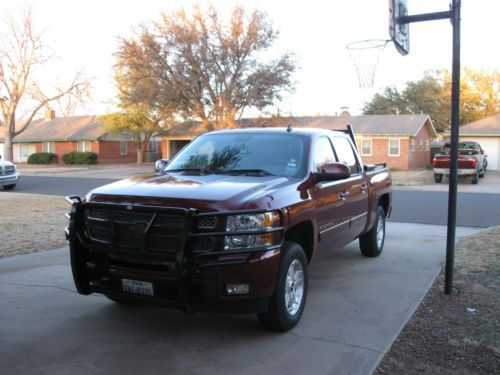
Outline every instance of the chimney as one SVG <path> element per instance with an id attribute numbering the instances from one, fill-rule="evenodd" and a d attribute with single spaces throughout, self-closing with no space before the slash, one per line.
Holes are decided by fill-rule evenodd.
<path id="1" fill-rule="evenodd" d="M 45 112 L 45 121 L 49 121 L 55 119 L 55 110 L 48 108 Z"/>

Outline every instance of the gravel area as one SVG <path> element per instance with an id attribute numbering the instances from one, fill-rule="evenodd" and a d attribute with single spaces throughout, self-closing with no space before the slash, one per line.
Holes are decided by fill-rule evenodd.
<path id="1" fill-rule="evenodd" d="M 444 295 L 444 272 L 441 273 L 419 307 L 394 343 L 391 349 L 385 356 L 375 374 L 500 374 L 500 225 L 463 239 L 456 248 L 456 256 L 454 286 L 456 288 L 451 295 Z"/>
<path id="2" fill-rule="evenodd" d="M 394 186 L 412 186 L 429 185 L 434 184 L 433 172 L 429 170 L 424 169 L 422 170 L 396 171 L 391 171 L 392 177 Z"/>
<path id="3" fill-rule="evenodd" d="M 0 248 L 0 258 L 52 249 L 64 246 L 66 243 L 64 236 L 64 231 L 67 221 L 64 215 L 69 209 L 69 204 L 65 201 L 63 197 L 55 197 L 51 196 L 0 191 L 0 231 L 1 235 Z"/>

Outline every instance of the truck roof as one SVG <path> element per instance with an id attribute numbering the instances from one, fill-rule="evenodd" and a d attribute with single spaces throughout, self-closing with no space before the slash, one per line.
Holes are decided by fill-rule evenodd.
<path id="1" fill-rule="evenodd" d="M 256 127 L 254 128 L 232 129 L 227 129 L 210 132 L 210 134 L 214 134 L 235 133 L 233 132 L 242 133 L 275 133 L 273 134 L 282 133 L 288 133 L 288 128 L 282 127 Z M 293 128 L 292 126 L 290 134 L 298 134 L 306 136 L 317 135 L 330 134 L 335 133 L 341 135 L 345 135 L 345 133 L 341 131 L 337 131 L 333 130 L 317 128 Z"/>

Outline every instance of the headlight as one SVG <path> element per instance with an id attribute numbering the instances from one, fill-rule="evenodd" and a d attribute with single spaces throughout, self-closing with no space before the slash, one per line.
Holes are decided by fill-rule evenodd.
<path id="1" fill-rule="evenodd" d="M 248 214 L 228 216 L 227 220 L 226 231 L 231 232 L 236 232 L 259 231 L 270 229 L 280 224 L 280 215 L 276 212 L 266 212 L 268 213 L 256 214 Z M 228 250 L 238 248 L 246 248 L 273 245 L 274 233 L 267 233 L 265 234 L 250 234 L 226 236 L 225 243 L 225 249 Z"/>

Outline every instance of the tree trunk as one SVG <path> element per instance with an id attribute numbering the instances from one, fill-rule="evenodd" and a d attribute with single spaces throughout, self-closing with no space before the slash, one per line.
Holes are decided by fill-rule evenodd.
<path id="1" fill-rule="evenodd" d="M 144 152 L 141 148 L 137 148 L 136 150 L 137 154 L 137 165 L 140 166 L 143 164 L 143 158 Z"/>
<path id="2" fill-rule="evenodd" d="M 13 162 L 13 149 L 12 136 L 8 129 L 6 129 L 5 134 L 4 152 L 4 156 L 5 160 Z"/>

